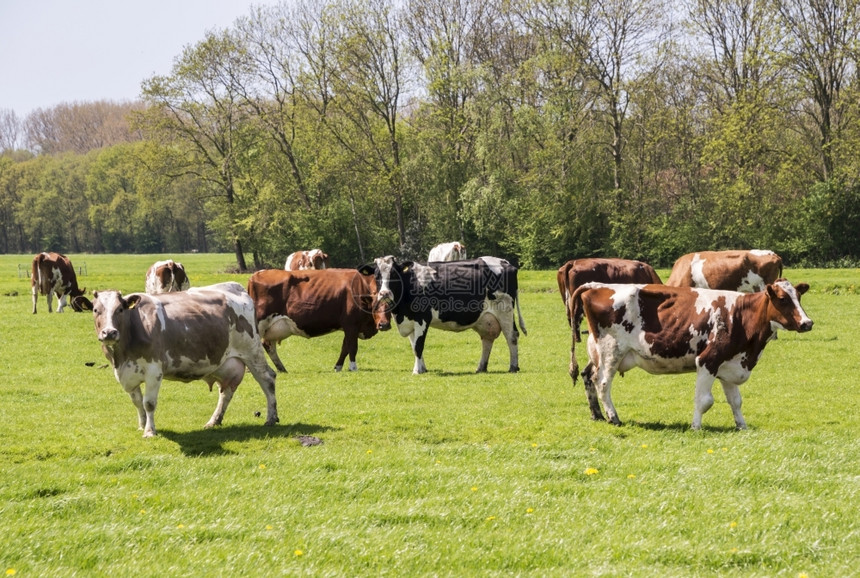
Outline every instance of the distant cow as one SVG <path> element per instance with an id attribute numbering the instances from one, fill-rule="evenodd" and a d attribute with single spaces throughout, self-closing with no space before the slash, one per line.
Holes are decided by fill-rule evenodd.
<path id="1" fill-rule="evenodd" d="M 58 301 L 57 313 L 62 313 L 66 305 L 68 296 L 72 299 L 71 304 L 74 311 L 82 311 L 75 303 L 75 298 L 81 296 L 85 293 L 85 289 L 79 289 L 75 271 L 69 259 L 61 254 L 50 252 L 42 252 L 35 256 L 32 263 L 31 282 L 33 314 L 37 314 L 37 299 L 39 294 L 47 296 L 48 313 L 52 313 L 53 294 L 57 294 Z"/>
<path id="2" fill-rule="evenodd" d="M 335 371 L 340 371 L 348 354 L 349 370 L 357 370 L 356 359 L 359 339 L 369 339 L 377 333 L 372 313 L 373 299 L 376 292 L 375 279 L 362 276 L 354 268 L 299 271 L 264 270 L 253 274 L 248 281 L 248 292 L 254 301 L 259 332 L 265 349 L 279 371 L 287 371 L 277 354 L 277 344 L 291 335 L 299 335 L 306 338 L 315 337 L 341 330 L 344 334 L 340 355 L 334 367 Z"/>
<path id="3" fill-rule="evenodd" d="M 675 262 L 666 285 L 680 287 L 695 287 L 736 291 L 747 293 L 762 291 L 764 287 L 782 276 L 783 265 L 780 257 L 771 250 L 735 250 L 733 251 L 707 251 L 692 253 L 682 256 Z"/>
<path id="4" fill-rule="evenodd" d="M 581 341 L 579 330 L 583 314 L 581 307 L 571 302 L 571 298 L 577 288 L 588 282 L 613 283 L 621 283 L 662 284 L 661 280 L 653 268 L 646 263 L 640 261 L 609 258 L 585 258 L 568 261 L 558 269 L 557 276 L 558 287 L 565 306 L 569 325 L 572 327 L 574 337 L 577 342 Z"/>
<path id="5" fill-rule="evenodd" d="M 482 338 L 482 354 L 476 371 L 485 373 L 494 340 L 504 333 L 510 352 L 509 372 L 518 372 L 518 332 L 514 317 L 514 307 L 518 312 L 520 326 L 526 335 L 526 330 L 519 307 L 517 277 L 517 269 L 506 260 L 493 257 L 451 262 L 433 262 L 424 265 L 408 261 L 398 262 L 391 256 L 376 259 L 374 263 L 362 266 L 359 272 L 376 277 L 378 293 L 374 306 L 374 314 L 379 330 L 388 330 L 393 316 L 401 336 L 409 337 L 415 358 L 413 374 L 426 373 L 423 352 L 427 332 L 430 327 L 451 331 L 475 330 Z"/>
<path id="6" fill-rule="evenodd" d="M 181 291 L 185 291 L 190 287 L 190 283 L 182 264 L 169 259 L 156 262 L 150 266 L 146 274 L 145 285 L 145 291 L 149 294 L 156 294 Z"/>
<path id="7" fill-rule="evenodd" d="M 782 278 L 761 292 L 749 294 L 707 289 L 670 287 L 663 285 L 632 285 L 589 283 L 578 288 L 572 299 L 581 301 L 589 327 L 588 348 L 589 362 L 582 373 L 592 418 L 603 420 L 598 397 L 607 413 L 607 420 L 616 425 L 621 424 L 610 396 L 613 378 L 635 367 L 640 367 L 653 374 L 696 372 L 695 398 L 692 428 L 700 429 L 703 415 L 713 404 L 712 386 L 716 378 L 720 380 L 738 429 L 746 429 L 746 423 L 742 415 L 739 386 L 748 380 L 768 341 L 775 337 L 777 329 L 804 332 L 811 330 L 813 323 L 801 306 L 800 298 L 810 287 L 804 283 L 794 286 Z M 569 371 L 575 385 L 578 368 L 572 345 Z"/>
<path id="8" fill-rule="evenodd" d="M 428 262 L 458 261 L 467 259 L 466 248 L 464 245 L 458 242 L 449 242 L 435 246 L 430 252 L 428 258 Z"/>
<path id="9" fill-rule="evenodd" d="M 320 249 L 311 249 L 313 250 L 299 251 L 290 254 L 286 260 L 284 269 L 287 271 L 293 271 L 313 269 L 320 270 L 329 268 L 329 256 Z"/>
<path id="10" fill-rule="evenodd" d="M 154 415 L 162 379 L 188 382 L 202 378 L 209 386 L 218 383 L 220 391 L 218 405 L 205 427 L 220 425 L 227 407 L 244 376 L 247 367 L 260 385 L 267 399 L 267 425 L 274 425 L 278 420 L 275 392 L 275 372 L 267 364 L 254 319 L 254 303 L 238 282 L 228 282 L 181 292 L 152 295 L 136 293 L 124 297 L 118 290 L 98 291 L 94 293 L 93 308 L 95 330 L 105 355 L 113 367 L 116 378 L 131 398 L 138 412 L 139 424 L 145 438 L 155 435 Z M 140 387 L 144 382 L 146 387 L 142 395 Z"/>

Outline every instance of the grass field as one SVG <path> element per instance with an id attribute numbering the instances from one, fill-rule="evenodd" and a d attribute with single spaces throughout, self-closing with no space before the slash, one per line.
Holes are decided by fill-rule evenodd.
<path id="1" fill-rule="evenodd" d="M 132 403 L 106 368 L 89 313 L 47 314 L 43 297 L 32 316 L 28 280 L 17 276 L 17 264 L 29 267 L 31 256 L 0 256 L 0 464 L 0 571 L 17 576 L 178 576 L 182 575 L 321 576 L 857 576 L 860 557 L 860 356 L 860 270 L 787 270 L 788 279 L 812 284 L 803 304 L 816 325 L 810 334 L 780 333 L 742 389 L 748 431 L 737 432 L 719 385 L 702 431 L 690 431 L 694 375 L 651 376 L 637 369 L 616 380 L 612 394 L 624 427 L 591 421 L 581 382 L 574 388 L 567 373 L 570 338 L 553 271 L 520 273 L 521 304 L 529 335 L 520 338 L 520 374 L 508 374 L 507 348 L 498 341 L 486 375 L 473 374 L 481 351 L 477 334 L 430 331 L 425 352 L 428 374 L 413 377 L 410 344 L 394 330 L 359 343 L 358 372 L 333 373 L 342 334 L 308 340 L 292 337 L 278 349 L 289 373 L 277 377 L 280 426 L 264 428 L 265 399 L 250 376 L 239 389 L 219 429 L 202 430 L 218 399 L 202 382 L 164 384 L 156 416 L 159 437 L 143 440 Z M 71 255 L 74 264 L 87 267 L 79 282 L 88 289 L 143 290 L 143 274 L 157 256 Z M 244 284 L 248 276 L 223 273 L 232 265 L 231 255 L 180 255 L 195 286 L 232 278 Z M 303 448 L 296 436 L 318 436 L 324 444 Z"/>

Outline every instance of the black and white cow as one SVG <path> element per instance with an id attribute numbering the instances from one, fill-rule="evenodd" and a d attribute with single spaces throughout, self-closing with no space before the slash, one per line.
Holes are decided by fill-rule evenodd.
<path id="1" fill-rule="evenodd" d="M 486 372 L 494 340 L 503 333 L 510 349 L 510 372 L 518 372 L 518 331 L 514 316 L 515 306 L 523 334 L 526 330 L 520 310 L 518 299 L 517 269 L 504 259 L 488 257 L 452 262 L 433 262 L 425 265 L 409 261 L 399 262 L 392 256 L 385 256 L 359 268 L 362 275 L 375 275 L 378 292 L 373 311 L 378 330 L 390 330 L 392 316 L 396 321 L 400 335 L 410 338 L 415 359 L 413 374 L 419 374 L 427 371 L 423 356 L 426 334 L 430 327 L 451 331 L 475 330 L 481 337 L 483 349 L 477 372 Z"/>

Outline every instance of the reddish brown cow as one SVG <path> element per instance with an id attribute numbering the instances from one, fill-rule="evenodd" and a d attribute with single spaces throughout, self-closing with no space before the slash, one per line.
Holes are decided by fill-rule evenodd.
<path id="1" fill-rule="evenodd" d="M 190 282 L 185 271 L 184 266 L 180 263 L 169 259 L 155 262 L 147 271 L 145 281 L 145 290 L 147 294 L 158 294 L 171 292 L 184 291 L 190 288 Z"/>
<path id="2" fill-rule="evenodd" d="M 776 334 L 777 329 L 804 332 L 812 330 L 813 322 L 801 307 L 800 298 L 810 287 L 804 283 L 794 286 L 781 278 L 761 292 L 749 294 L 727 291 L 693 288 L 679 288 L 662 285 L 631 285 L 588 283 L 577 289 L 573 297 L 583 305 L 589 328 L 588 347 L 589 362 L 582 374 L 593 419 L 602 419 L 598 396 L 607 414 L 607 420 L 616 425 L 621 424 L 610 395 L 614 375 L 639 367 L 653 374 L 696 372 L 695 399 L 692 428 L 701 428 L 702 416 L 713 404 L 712 386 L 716 378 L 720 380 L 738 429 L 747 428 L 742 414 L 739 386 L 748 380 L 766 345 Z M 569 371 L 575 385 L 578 369 L 574 348 L 572 344 Z"/>
<path id="3" fill-rule="evenodd" d="M 583 258 L 585 259 L 570 260 L 558 269 L 557 280 L 560 293 L 566 308 L 568 322 L 573 329 L 574 336 L 577 342 L 581 341 L 579 331 L 583 313 L 581 307 L 571 301 L 571 297 L 579 286 L 589 282 L 612 283 L 621 283 L 660 284 L 661 280 L 653 268 L 646 263 L 640 261 L 609 258 Z"/>
<path id="4" fill-rule="evenodd" d="M 341 351 L 335 366 L 335 371 L 340 371 L 348 354 L 350 359 L 349 370 L 357 370 L 356 359 L 359 339 L 369 339 L 378 332 L 372 315 L 373 299 L 376 293 L 376 284 L 374 278 L 361 275 L 353 268 L 297 271 L 265 270 L 253 274 L 248 281 L 248 292 L 254 300 L 258 327 L 264 347 L 278 370 L 282 372 L 286 370 L 277 353 L 277 345 L 292 334 L 308 338 L 319 336 L 340 330 L 344 332 Z"/>
<path id="5" fill-rule="evenodd" d="M 57 313 L 62 313 L 66 304 L 67 297 L 72 297 L 72 310 L 79 311 L 83 310 L 75 303 L 75 298 L 84 295 L 85 290 L 78 287 L 75 270 L 68 258 L 61 254 L 50 252 L 42 252 L 35 256 L 32 263 L 31 283 L 33 310 L 33 314 L 37 314 L 37 298 L 39 294 L 47 296 L 48 313 L 52 312 L 53 293 L 57 293 L 58 301 Z"/>
<path id="6" fill-rule="evenodd" d="M 680 287 L 695 287 L 736 291 L 747 293 L 762 291 L 764 287 L 782 276 L 783 265 L 780 257 L 772 251 L 764 250 L 736 250 L 732 251 L 704 251 L 684 255 L 675 262 L 666 285 Z"/>
<path id="7" fill-rule="evenodd" d="M 290 254 L 285 261 L 285 270 L 290 271 L 306 270 L 311 269 L 321 270 L 329 268 L 329 256 L 320 249 L 314 249 L 310 250 L 298 251 Z"/>

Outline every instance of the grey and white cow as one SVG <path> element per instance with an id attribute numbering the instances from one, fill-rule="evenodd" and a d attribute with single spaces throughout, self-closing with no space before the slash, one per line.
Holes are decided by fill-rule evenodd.
<path id="1" fill-rule="evenodd" d="M 218 382 L 220 391 L 218 405 L 205 427 L 220 425 L 227 407 L 244 376 L 246 366 L 260 385 L 267 399 L 267 426 L 278 422 L 275 392 L 275 372 L 267 364 L 254 316 L 254 302 L 239 283 L 228 282 L 181 292 L 152 295 L 137 293 L 124 296 L 117 290 L 96 291 L 92 305 L 96 334 L 120 384 L 130 396 L 138 412 L 139 425 L 147 438 L 156 434 L 154 415 L 162 379 L 187 382 L 202 379 L 211 387 Z M 145 391 L 141 392 L 141 384 L 145 384 Z"/>

